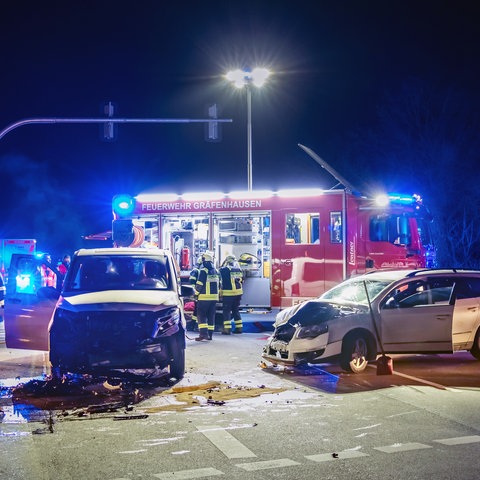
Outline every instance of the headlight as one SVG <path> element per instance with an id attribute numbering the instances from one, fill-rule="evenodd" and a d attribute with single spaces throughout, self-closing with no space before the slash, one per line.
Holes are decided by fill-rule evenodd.
<path id="1" fill-rule="evenodd" d="M 320 324 L 310 325 L 301 327 L 297 333 L 296 337 L 300 339 L 307 338 L 313 338 L 328 332 L 328 327 L 327 323 L 322 323 Z"/>
<path id="2" fill-rule="evenodd" d="M 181 319 L 180 311 L 178 307 L 174 307 L 169 309 L 163 310 L 159 316 L 155 321 L 154 330 L 153 328 L 152 337 L 160 336 L 163 334 L 173 326 L 178 324 Z"/>

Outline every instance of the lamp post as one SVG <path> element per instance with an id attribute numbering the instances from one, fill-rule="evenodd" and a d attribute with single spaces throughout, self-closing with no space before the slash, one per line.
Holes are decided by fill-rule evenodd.
<path id="1" fill-rule="evenodd" d="M 248 191 L 252 191 L 252 122 L 251 89 L 252 85 L 259 87 L 263 86 L 270 74 L 270 70 L 263 68 L 256 68 L 251 71 L 243 71 L 239 69 L 229 72 L 225 75 L 226 79 L 233 83 L 235 87 L 240 88 L 245 87 L 247 100 L 247 187 Z"/>

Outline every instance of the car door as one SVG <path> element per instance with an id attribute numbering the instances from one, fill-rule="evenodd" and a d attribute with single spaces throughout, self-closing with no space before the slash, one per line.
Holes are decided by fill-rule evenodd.
<path id="1" fill-rule="evenodd" d="M 38 263 L 34 255 L 22 254 L 13 254 L 11 260 L 6 291 L 4 314 L 6 348 L 14 348 L 34 350 L 48 350 L 48 326 L 58 298 L 58 292 L 52 287 L 40 287 L 38 275 Z"/>
<path id="2" fill-rule="evenodd" d="M 455 302 L 453 317 L 453 346 L 454 350 L 470 349 L 472 342 L 479 327 L 480 321 L 480 278 L 474 277 L 463 277 L 456 281 L 454 292 Z"/>
<path id="3" fill-rule="evenodd" d="M 385 297 L 380 306 L 380 327 L 382 343 L 385 351 L 392 353 L 407 353 L 452 352 L 452 327 L 454 306 L 450 300 L 454 283 L 453 279 L 437 278 L 428 280 L 415 278 L 410 280 L 395 288 Z"/>

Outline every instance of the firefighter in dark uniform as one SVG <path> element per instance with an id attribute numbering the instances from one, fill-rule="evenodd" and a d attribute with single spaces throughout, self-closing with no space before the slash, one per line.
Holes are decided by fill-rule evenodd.
<path id="1" fill-rule="evenodd" d="M 216 305 L 219 299 L 220 281 L 220 277 L 218 271 L 214 268 L 213 255 L 207 252 L 202 255 L 202 265 L 199 271 L 198 278 L 194 288 L 197 301 L 197 314 L 198 320 L 199 336 L 194 339 L 197 341 L 212 340 L 215 322 Z"/>
<path id="2" fill-rule="evenodd" d="M 198 279 L 199 271 L 202 265 L 202 257 L 200 256 L 197 260 L 195 268 L 190 272 L 189 279 L 189 283 L 194 287 Z M 198 328 L 197 306 L 197 302 L 195 298 L 194 301 L 194 309 L 192 315 L 192 321 L 195 322 L 195 330 L 199 329 Z"/>
<path id="3" fill-rule="evenodd" d="M 239 309 L 240 304 L 243 291 L 243 273 L 234 255 L 228 255 L 225 259 L 223 265 L 220 269 L 222 301 L 223 305 L 223 318 L 224 322 L 222 334 L 227 335 L 231 334 L 232 316 L 234 321 L 235 328 L 233 333 L 238 334 L 242 334 L 243 324 Z"/>

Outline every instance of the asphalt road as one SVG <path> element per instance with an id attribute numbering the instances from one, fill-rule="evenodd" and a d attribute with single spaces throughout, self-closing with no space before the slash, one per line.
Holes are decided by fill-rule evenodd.
<path id="1" fill-rule="evenodd" d="M 187 375 L 178 385 L 122 385 L 93 382 L 79 392 L 74 383 L 52 393 L 35 390 L 14 394 L 11 385 L 30 384 L 35 377 L 42 386 L 48 370 L 46 353 L 7 350 L 0 342 L 0 405 L 4 414 L 0 426 L 0 479 L 107 479 L 199 479 L 203 478 L 256 479 L 477 479 L 480 463 L 480 416 L 478 407 L 480 396 L 480 364 L 466 352 L 454 355 L 393 356 L 393 375 L 378 375 L 374 364 L 362 375 L 347 374 L 333 363 L 297 370 L 284 369 L 262 364 L 260 355 L 267 333 L 247 333 L 228 337 L 217 335 L 208 344 L 187 339 Z"/>

